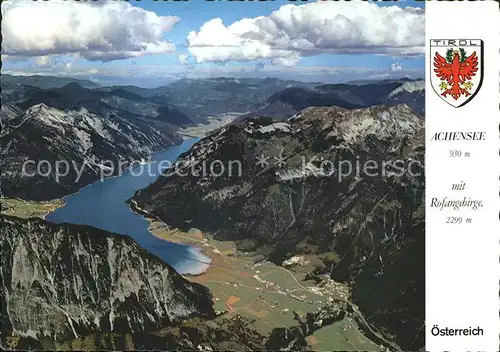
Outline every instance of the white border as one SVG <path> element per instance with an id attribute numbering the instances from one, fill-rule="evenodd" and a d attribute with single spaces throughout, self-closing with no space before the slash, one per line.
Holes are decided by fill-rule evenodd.
<path id="1" fill-rule="evenodd" d="M 499 253 L 500 225 L 499 216 L 500 206 L 499 105 L 500 101 L 499 82 L 500 11 L 498 3 L 493 1 L 428 1 L 426 5 L 426 253 L 426 350 L 431 352 L 450 351 L 499 351 L 499 282 L 500 274 Z M 471 102 L 460 108 L 451 107 L 435 93 L 430 83 L 431 65 L 429 39 L 449 39 L 482 39 L 484 43 L 484 76 L 481 89 Z M 479 211 L 463 210 L 459 211 L 447 210 L 440 211 L 430 207 L 432 197 L 457 198 L 467 196 L 483 200 L 485 207 Z M 466 142 L 462 141 L 432 142 L 431 137 L 434 133 L 448 131 L 486 131 L 486 141 Z M 484 331 L 484 336 L 435 336 L 430 332 L 435 324 L 440 328 L 458 328 L 481 327 Z M 471 224 L 451 225 L 445 223 L 446 216 L 473 217 Z M 450 158 L 448 154 L 452 148 L 472 153 L 470 158 Z M 451 191 L 451 184 L 466 181 L 467 187 L 464 192 Z"/>

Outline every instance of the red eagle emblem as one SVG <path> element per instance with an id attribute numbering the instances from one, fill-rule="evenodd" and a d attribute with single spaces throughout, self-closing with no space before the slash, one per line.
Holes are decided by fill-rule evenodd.
<path id="1" fill-rule="evenodd" d="M 456 100 L 463 95 L 467 96 L 471 95 L 470 91 L 473 85 L 471 78 L 475 75 L 478 70 L 478 58 L 475 50 L 471 55 L 467 56 L 464 48 L 457 50 L 449 49 L 445 58 L 436 52 L 434 59 L 434 71 L 437 77 L 441 79 L 442 82 L 439 87 L 442 91 L 441 96 L 446 97 L 449 95 Z"/>

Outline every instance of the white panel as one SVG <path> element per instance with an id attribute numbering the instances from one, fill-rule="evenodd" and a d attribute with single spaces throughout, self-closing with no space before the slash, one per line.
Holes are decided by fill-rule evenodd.
<path id="1" fill-rule="evenodd" d="M 499 80 L 500 13 L 498 3 L 491 1 L 460 2 L 428 1 L 426 8 L 426 177 L 426 351 L 498 351 L 500 327 L 499 320 L 499 280 L 500 276 L 499 253 L 500 224 L 499 217 L 500 206 L 499 105 L 500 101 Z M 438 84 L 442 81 L 434 76 L 434 67 L 431 54 L 435 55 L 435 49 L 430 47 L 430 39 L 481 39 L 484 44 L 484 70 L 482 84 L 476 96 L 462 107 L 456 107 L 468 99 L 461 97 L 449 103 L 440 98 L 440 94 L 451 86 L 448 82 L 441 89 Z M 431 141 L 432 137 L 439 132 L 484 132 L 484 140 L 451 140 Z M 465 329 L 480 327 L 485 333 L 481 336 L 434 336 L 432 328 L 435 324 L 441 329 Z M 443 200 L 471 200 L 482 201 L 483 206 L 475 210 L 466 202 L 461 203 L 458 211 L 449 207 L 439 208 Z M 468 56 L 476 50 L 480 60 L 479 47 L 455 46 L 454 51 L 462 47 Z M 480 69 L 470 81 L 473 85 L 470 91 L 474 91 L 479 83 Z M 465 184 L 464 190 L 452 189 L 452 185 Z M 447 223 L 447 219 L 454 218 L 462 223 Z M 450 155 L 455 150 L 455 156 Z"/>

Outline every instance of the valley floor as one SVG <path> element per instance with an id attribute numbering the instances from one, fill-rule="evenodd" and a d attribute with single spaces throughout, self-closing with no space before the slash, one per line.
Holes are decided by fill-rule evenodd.
<path id="1" fill-rule="evenodd" d="M 195 137 L 205 137 L 209 133 L 213 131 L 230 123 L 238 117 L 247 113 L 233 113 L 229 113 L 221 114 L 215 116 L 211 116 L 207 118 L 209 124 L 199 124 L 179 130 L 178 132 L 183 138 L 187 139 Z"/>
<path id="2" fill-rule="evenodd" d="M 62 207 L 64 203 L 62 199 L 56 199 L 48 201 L 37 202 L 13 198 L 9 198 L 1 197 L 0 200 L 1 213 L 5 215 L 13 216 L 26 219 L 29 218 L 36 217 L 44 219 L 46 215 L 54 211 L 58 208 Z"/>
<path id="3" fill-rule="evenodd" d="M 338 300 L 345 301 L 349 299 L 349 289 L 344 285 L 325 278 L 324 285 L 315 285 L 313 281 L 304 281 L 306 269 L 291 270 L 266 261 L 258 261 L 249 253 L 242 253 L 237 250 L 234 243 L 218 241 L 196 229 L 185 232 L 170 228 L 161 221 L 150 219 L 150 232 L 158 237 L 173 242 L 181 243 L 202 248 L 204 254 L 212 259 L 212 263 L 206 272 L 200 275 L 186 277 L 187 279 L 207 286 L 212 292 L 215 302 L 215 309 L 229 315 L 238 314 L 252 321 L 258 331 L 265 334 L 271 332 L 273 328 L 298 326 L 295 313 L 301 316 L 313 311 L 330 301 Z M 348 351 L 382 351 L 381 347 L 371 341 L 362 334 L 357 325 L 349 316 L 345 319 L 320 329 L 306 339 L 315 351 L 343 350 Z"/>
<path id="4" fill-rule="evenodd" d="M 298 326 L 298 322 L 295 315 L 304 316 L 331 301 L 349 301 L 350 295 L 348 287 L 327 278 L 319 286 L 310 280 L 305 280 L 306 273 L 312 271 L 312 263 L 302 267 L 286 268 L 267 261 L 262 261 L 251 253 L 243 253 L 237 250 L 235 244 L 229 241 L 218 241 L 196 229 L 185 232 L 170 228 L 164 223 L 146 216 L 150 223 L 149 230 L 156 236 L 162 239 L 201 248 L 204 254 L 213 260 L 205 273 L 194 276 L 185 276 L 188 280 L 204 285 L 210 289 L 214 297 L 214 309 L 222 313 L 221 317 L 239 314 L 251 321 L 255 329 L 264 335 L 270 333 L 274 328 Z M 349 315 L 342 320 L 315 331 L 313 335 L 307 337 L 307 341 L 314 351 L 360 351 L 383 351 L 382 347 L 374 343 L 361 332 L 357 323 Z M 36 202 L 10 198 L 1 198 L 2 214 L 25 218 L 37 217 L 42 218 L 64 204 L 62 198 L 44 202 Z M 315 258 L 309 258 L 313 264 Z"/>

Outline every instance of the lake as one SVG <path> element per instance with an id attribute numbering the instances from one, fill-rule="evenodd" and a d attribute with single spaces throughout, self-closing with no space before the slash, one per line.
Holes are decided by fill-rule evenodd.
<path id="1" fill-rule="evenodd" d="M 190 149 L 190 147 L 200 139 L 195 138 L 184 141 L 181 145 L 174 146 L 164 151 L 151 155 L 151 165 L 138 165 L 117 177 L 107 178 L 82 188 L 79 192 L 64 198 L 65 206 L 58 209 L 46 216 L 46 220 L 58 223 L 68 223 L 89 225 L 115 233 L 128 235 L 132 238 L 142 247 L 172 266 L 181 274 L 199 274 L 206 270 L 211 260 L 201 253 L 201 249 L 170 242 L 157 238 L 148 230 L 149 222 L 142 216 L 132 211 L 125 201 L 131 198 L 137 190 L 145 188 L 157 179 L 160 173 L 158 169 L 159 165 L 164 166 L 169 162 L 173 163 L 180 154 Z M 148 167 L 153 171 L 148 173 Z"/>

